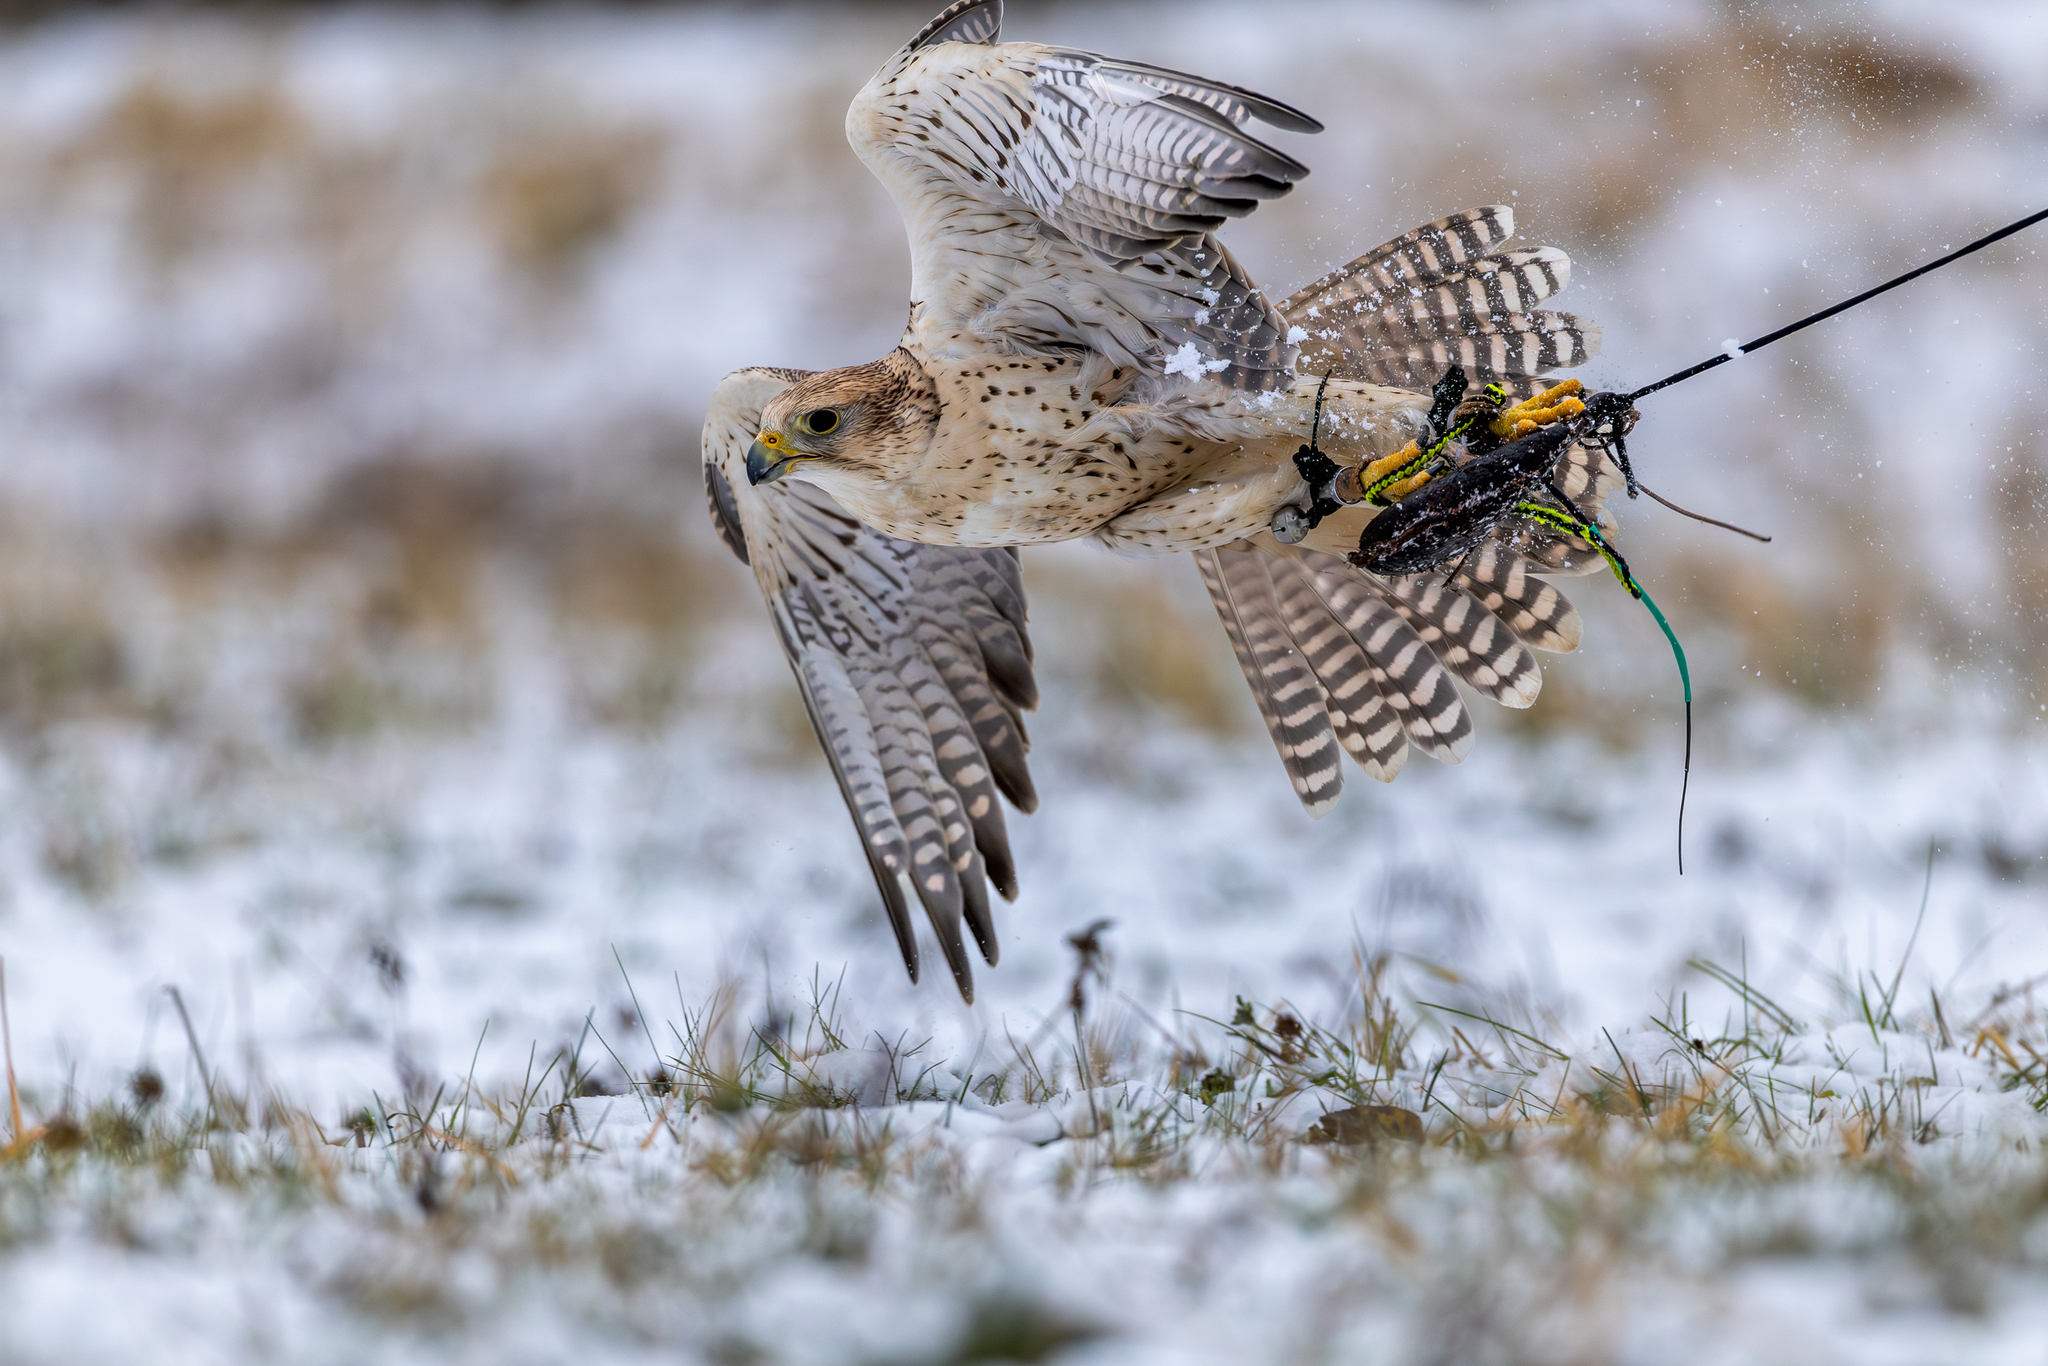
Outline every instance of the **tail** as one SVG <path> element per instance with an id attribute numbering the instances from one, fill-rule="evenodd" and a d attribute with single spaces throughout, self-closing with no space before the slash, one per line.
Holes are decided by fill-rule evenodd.
<path id="1" fill-rule="evenodd" d="M 1516 381 L 1583 364 L 1598 352 L 1600 328 L 1575 314 L 1538 310 L 1533 306 L 1564 290 L 1570 279 L 1570 258 L 1548 246 L 1494 252 L 1515 233 L 1512 208 L 1494 205 L 1451 216 L 1398 237 L 1297 291 L 1278 306 L 1288 325 L 1306 332 L 1295 367 L 1298 374 L 1323 374 L 1409 388 L 1428 388 L 1453 362 L 1462 366 L 1475 384 Z"/>
<path id="2" fill-rule="evenodd" d="M 1385 580 L 1356 570 L 1340 557 L 1302 549 L 1280 556 L 1243 544 L 1195 552 L 1197 564 L 1299 799 L 1317 817 L 1334 805 L 1343 786 L 1341 755 L 1348 754 L 1372 777 L 1391 782 L 1412 748 L 1452 764 L 1469 752 L 1474 728 L 1452 676 L 1508 707 L 1526 707 L 1535 700 L 1542 676 L 1530 648 L 1567 652 L 1579 644 L 1579 616 L 1557 587 L 1536 576 L 1540 567 L 1498 544 L 1481 547 L 1449 587 L 1438 573 Z"/>
<path id="3" fill-rule="evenodd" d="M 1384 782 L 1398 774 L 1411 747 L 1450 764 L 1469 752 L 1474 728 L 1452 677 L 1505 706 L 1528 707 L 1540 690 L 1541 672 L 1530 650 L 1569 652 L 1579 644 L 1579 615 L 1558 588 L 1539 575 L 1586 573 L 1603 565 L 1597 544 L 1562 535 L 1484 541 L 1448 583 L 1439 572 L 1391 579 L 1366 574 L 1337 557 L 1298 547 L 1283 555 L 1246 543 L 1195 553 L 1204 580 L 1298 796 L 1318 816 L 1335 804 L 1343 783 L 1341 753 Z M 1296 292 L 1278 306 L 1287 324 L 1305 333 L 1294 372 L 1426 390 L 1455 362 L 1475 384 L 1501 383 L 1519 398 L 1543 386 L 1529 382 L 1550 370 L 1583 364 L 1598 351 L 1600 330 L 1576 315 L 1534 309 L 1569 283 L 1571 262 L 1556 248 L 1493 251 L 1514 234 L 1512 209 L 1495 205 L 1449 217 L 1390 241 Z M 1600 451 L 1572 443 L 1561 458 L 1555 476 L 1597 523 L 1620 475 Z"/>

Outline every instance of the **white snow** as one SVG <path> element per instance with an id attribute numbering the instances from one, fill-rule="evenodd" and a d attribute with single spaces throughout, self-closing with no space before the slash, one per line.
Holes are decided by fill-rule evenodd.
<path id="1" fill-rule="evenodd" d="M 1198 380 L 1229 368 L 1229 361 L 1206 359 L 1193 343 L 1188 342 L 1166 357 L 1163 369 L 1165 376 L 1182 375 Z"/>

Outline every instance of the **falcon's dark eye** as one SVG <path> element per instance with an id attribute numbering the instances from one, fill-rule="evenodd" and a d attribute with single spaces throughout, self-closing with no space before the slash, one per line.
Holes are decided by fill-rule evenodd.
<path id="1" fill-rule="evenodd" d="M 814 435 L 828 434 L 836 429 L 840 420 L 838 412 L 831 409 L 818 409 L 802 415 L 799 420 L 807 432 Z"/>

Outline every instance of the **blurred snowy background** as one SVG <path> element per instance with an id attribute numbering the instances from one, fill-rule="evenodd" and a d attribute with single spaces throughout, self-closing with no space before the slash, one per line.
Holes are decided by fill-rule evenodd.
<path id="1" fill-rule="evenodd" d="M 1767 548 L 1631 505 L 1621 541 L 1683 634 L 1700 694 L 1686 877 L 1671 866 L 1681 727 L 1669 657 L 1647 617 L 1602 579 L 1579 581 L 1588 638 L 1524 715 L 1479 705 L 1480 746 L 1457 770 L 1418 760 L 1388 789 L 1353 774 L 1341 810 L 1317 825 L 1299 813 L 1188 563 L 1122 561 L 1085 546 L 1025 555 L 1046 702 L 1033 727 L 1043 813 L 1013 820 L 1024 891 L 972 1012 L 940 975 L 904 982 L 861 857 L 748 576 L 710 536 L 697 473 L 701 402 L 721 374 L 749 362 L 824 367 L 880 355 L 899 332 L 908 280 L 900 223 L 842 138 L 845 103 L 927 6 L 184 9 L 45 13 L 0 32 L 0 924 L 22 1082 L 43 1108 L 152 1064 L 176 1079 L 188 1053 L 162 988 L 177 985 L 211 1054 L 320 1111 L 462 1073 L 487 1023 L 480 1078 L 634 1017 L 622 964 L 657 1021 L 733 978 L 764 1003 L 840 977 L 855 1028 L 961 1046 L 1058 1009 L 1071 963 L 1062 935 L 1107 916 L 1119 987 L 1149 1007 L 1224 1012 L 1233 992 L 1316 1001 L 1358 948 L 1395 951 L 1585 1037 L 1703 987 L 1688 957 L 1735 963 L 1790 997 L 1905 953 L 1930 845 L 1937 864 L 1906 993 L 1985 987 L 2048 971 L 2048 676 L 2047 241 L 2042 228 L 1781 346 L 1649 401 L 1633 449 L 1648 481 L 1680 502 L 1775 533 Z M 2048 28 L 2022 6 L 1222 5 L 1018 4 L 1006 31 L 1213 74 L 1297 103 L 1329 124 L 1320 138 L 1277 136 L 1314 175 L 1228 234 L 1238 257 L 1280 291 L 1442 212 L 1511 201 L 1524 239 L 1566 248 L 1576 269 L 1564 302 L 1606 328 L 1593 385 L 1637 385 L 1801 315 L 2048 203 Z"/>

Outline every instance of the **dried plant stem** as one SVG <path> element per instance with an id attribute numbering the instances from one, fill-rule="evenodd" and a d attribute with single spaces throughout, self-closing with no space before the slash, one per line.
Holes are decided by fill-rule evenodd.
<path id="1" fill-rule="evenodd" d="M 202 1050 L 179 989 L 174 985 L 168 985 L 163 989 L 171 998 L 177 1011 L 196 1065 L 200 1073 L 211 1117 L 215 1100 L 214 1085 Z"/>
<path id="2" fill-rule="evenodd" d="M 4 1049 L 11 1125 L 11 1144 L 19 1144 L 25 1132 L 11 1050 L 11 1028 L 8 1017 L 5 978 L 5 958 L 0 956 L 0 1049 Z"/>
<path id="3" fill-rule="evenodd" d="M 1076 1043 L 1076 1057 L 1078 1082 L 1088 1100 L 1092 1129 L 1099 1134 L 1102 1130 L 1101 1118 L 1097 1108 L 1094 1086 L 1089 1069 L 1083 1017 L 1083 1011 L 1077 1003 L 1072 1013 Z M 1079 1001 L 1077 976 L 1076 1000 Z"/>

